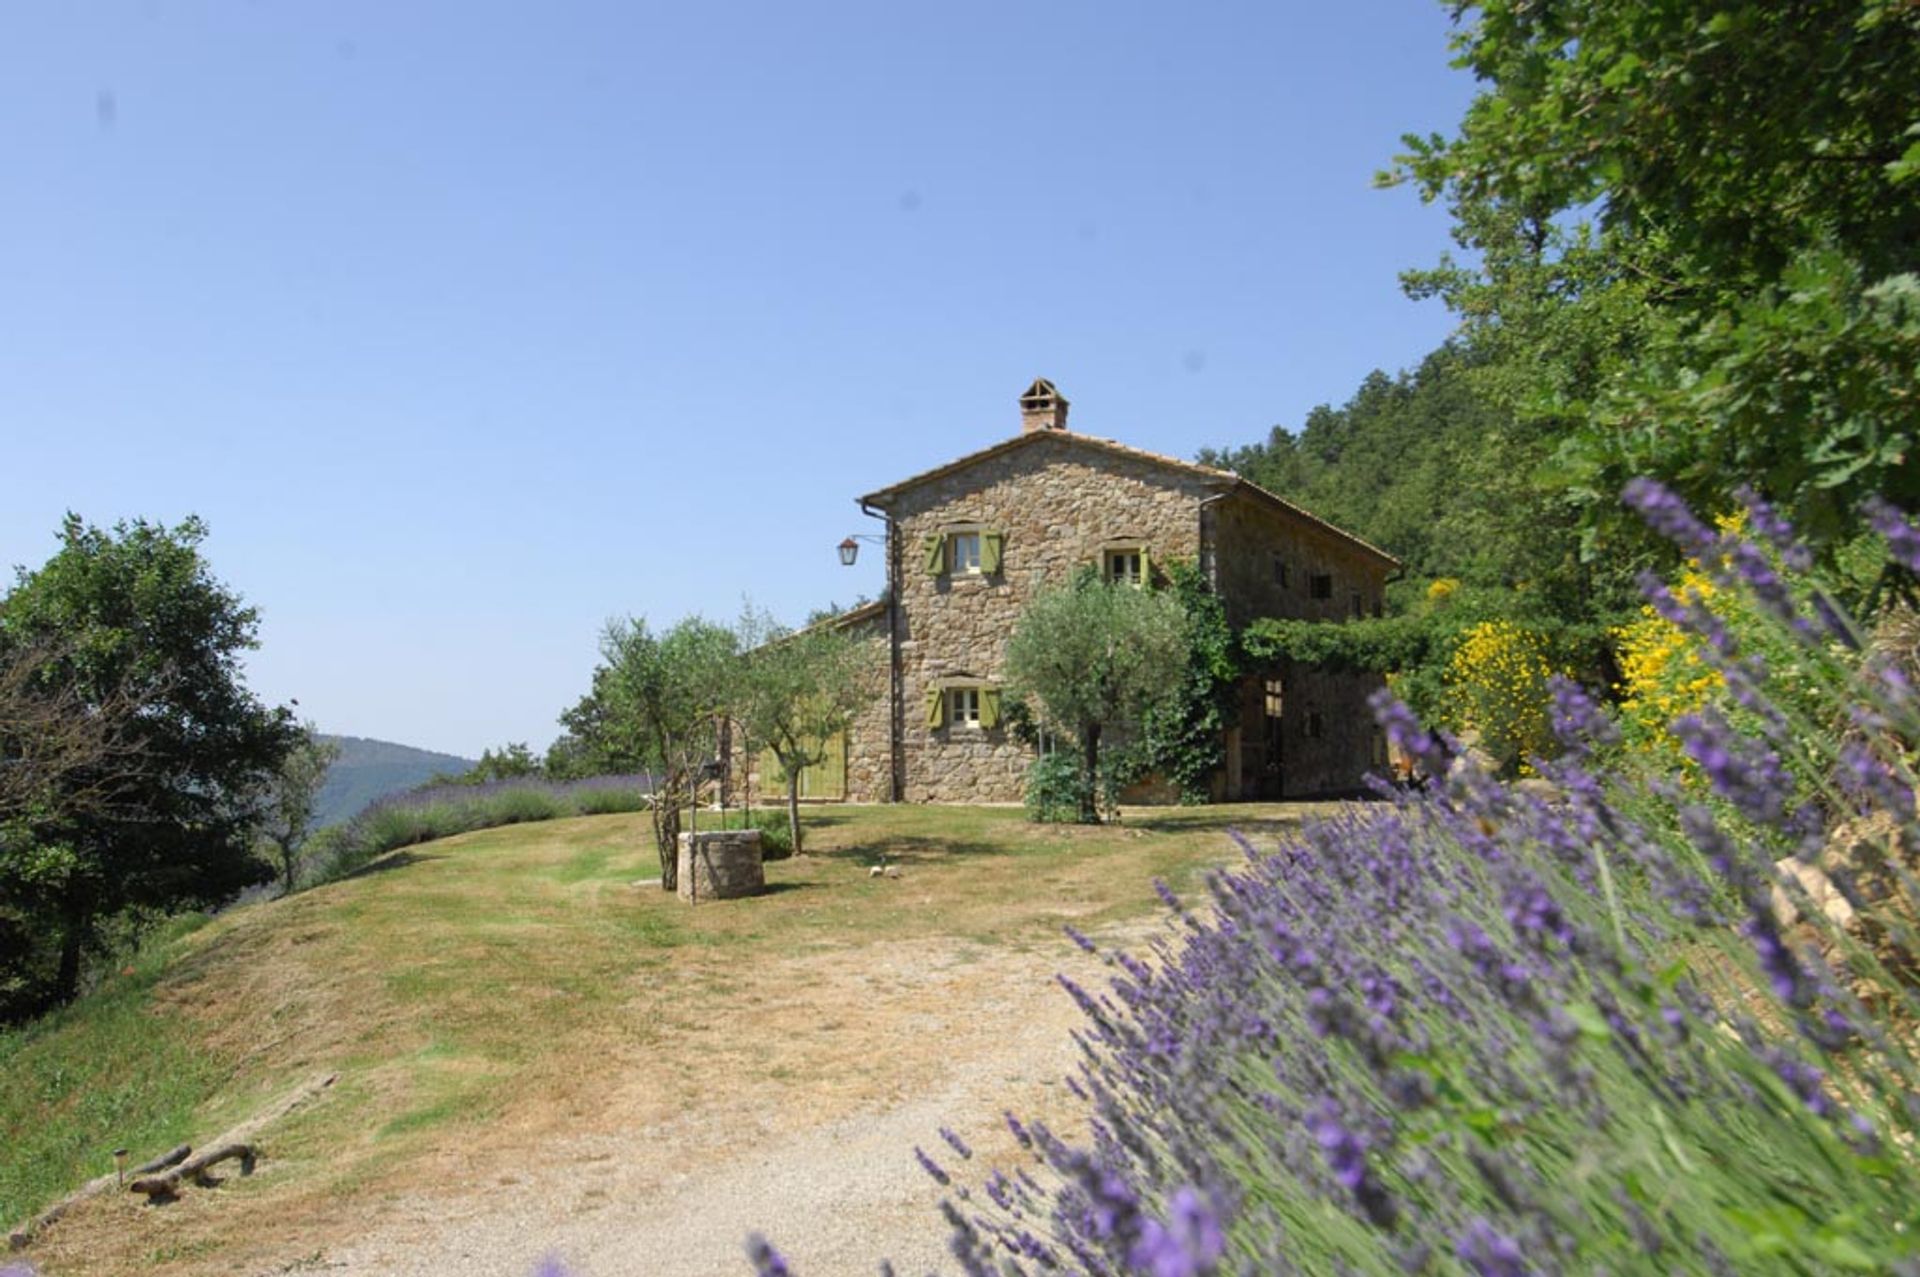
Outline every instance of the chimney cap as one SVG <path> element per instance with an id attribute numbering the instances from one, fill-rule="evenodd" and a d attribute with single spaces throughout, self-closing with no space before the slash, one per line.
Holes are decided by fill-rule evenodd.
<path id="1" fill-rule="evenodd" d="M 1065 399 L 1058 391 L 1054 384 L 1045 378 L 1036 378 L 1029 387 L 1019 398 L 1023 407 L 1040 407 L 1054 401 L 1065 403 Z"/>

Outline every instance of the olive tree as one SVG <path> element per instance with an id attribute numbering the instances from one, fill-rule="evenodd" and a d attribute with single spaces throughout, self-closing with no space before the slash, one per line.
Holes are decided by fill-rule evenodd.
<path id="1" fill-rule="evenodd" d="M 798 798 L 801 772 L 825 761 L 831 741 L 845 730 L 870 695 L 862 677 L 862 654 L 858 642 L 843 631 L 819 624 L 797 632 L 785 631 L 765 615 L 748 610 L 741 620 L 739 635 L 743 652 L 729 698 L 732 716 L 747 738 L 764 743 L 778 761 L 785 775 L 789 827 L 794 854 L 803 851 Z"/>
<path id="2" fill-rule="evenodd" d="M 591 731 L 604 738 L 600 749 L 658 769 L 652 796 L 652 815 L 664 891 L 677 889 L 677 843 L 682 809 L 692 810 L 705 766 L 713 759 L 718 728 L 726 713 L 728 680 L 734 669 L 738 645 L 731 630 L 696 616 L 683 619 L 656 637 L 642 617 L 610 621 L 602 640 L 603 665 L 594 674 L 593 693 L 564 720 L 574 731 Z"/>
<path id="3" fill-rule="evenodd" d="M 1171 595 L 1123 583 L 1107 583 L 1090 571 L 1079 574 L 1070 584 L 1037 595 L 1022 614 L 1008 643 L 1007 676 L 1011 691 L 1039 706 L 1051 725 L 1075 736 L 1082 759 L 1081 822 L 1098 824 L 1097 781 L 1102 735 L 1110 731 L 1136 729 L 1147 715 L 1179 694 L 1188 659 L 1188 620 L 1183 607 Z"/>

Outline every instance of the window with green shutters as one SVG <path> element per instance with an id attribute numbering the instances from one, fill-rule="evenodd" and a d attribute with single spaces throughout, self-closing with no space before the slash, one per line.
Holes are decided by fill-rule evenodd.
<path id="1" fill-rule="evenodd" d="M 969 683 L 952 686 L 938 685 L 928 688 L 925 701 L 927 727 L 932 731 L 943 727 L 989 731 L 999 728 L 1002 720 L 1002 691 L 998 688 Z"/>
<path id="2" fill-rule="evenodd" d="M 1003 571 L 1004 533 L 962 526 L 922 538 L 924 571 L 929 575 L 994 576 Z"/>
<path id="3" fill-rule="evenodd" d="M 981 573 L 991 576 L 999 574 L 1002 570 L 1003 554 L 1003 533 L 988 531 L 981 534 Z"/>

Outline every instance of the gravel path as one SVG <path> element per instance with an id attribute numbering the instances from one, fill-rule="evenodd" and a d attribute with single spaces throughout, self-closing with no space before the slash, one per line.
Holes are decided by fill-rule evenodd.
<path id="1" fill-rule="evenodd" d="M 966 949 L 945 941 L 887 946 L 852 969 L 788 963 L 769 980 L 802 981 L 784 1018 L 768 1014 L 783 1046 L 776 1079 L 721 1071 L 675 1114 L 622 1117 L 621 1089 L 645 1090 L 650 1074 L 608 1078 L 608 1110 L 506 1158 L 495 1139 L 483 1163 L 449 1171 L 465 1190 L 392 1202 L 372 1231 L 302 1270 L 374 1275 L 469 1274 L 475 1277 L 526 1277 L 548 1256 L 582 1277 L 742 1277 L 744 1239 L 755 1230 L 768 1234 L 802 1277 L 872 1274 L 889 1257 L 904 1277 L 946 1268 L 946 1227 L 936 1208 L 942 1192 L 915 1162 L 916 1144 L 959 1173 L 937 1130 L 948 1125 L 976 1149 L 961 1178 L 968 1183 L 1020 1156 L 999 1119 L 1003 1109 L 1053 1118 L 1063 1130 L 1077 1129 L 1076 1106 L 1061 1085 L 1078 1052 L 1069 1035 L 1081 1016 L 1053 978 L 1060 969 L 1097 984 L 1101 969 L 1064 942 L 1039 954 Z M 756 1025 L 709 1026 L 710 1035 L 751 1034 Z M 862 1047 L 849 1064 L 850 1041 Z"/>

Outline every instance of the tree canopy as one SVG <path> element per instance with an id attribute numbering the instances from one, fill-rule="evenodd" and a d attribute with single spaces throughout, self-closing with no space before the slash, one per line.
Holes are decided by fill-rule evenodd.
<path id="1" fill-rule="evenodd" d="M 1729 509 L 1734 486 L 1752 482 L 1827 552 L 1855 531 L 1860 500 L 1878 493 L 1910 506 L 1920 499 L 1920 469 L 1908 464 L 1916 427 L 1915 371 L 1920 355 L 1920 141 L 1920 8 L 1893 0 L 1828 0 L 1700 6 L 1635 0 L 1492 1 L 1463 9 L 1455 60 L 1484 83 L 1453 136 L 1414 137 L 1386 181 L 1405 180 L 1453 210 L 1456 239 L 1475 256 L 1409 275 L 1415 294 L 1442 296 L 1465 320 L 1465 338 L 1490 370 L 1482 383 L 1501 405 L 1540 425 L 1536 481 L 1587 506 L 1590 558 L 1624 535 L 1606 519 L 1626 478 L 1653 473 L 1705 509 Z"/>
<path id="2" fill-rule="evenodd" d="M 0 661 L 27 661 L 26 684 L 84 713 L 116 716 L 115 750 L 56 777 L 0 835 L 0 909 L 32 939 L 1 978 L 8 1011 L 32 1010 L 74 996 L 84 952 L 100 943 L 106 923 L 128 913 L 216 903 L 271 874 L 254 852 L 255 796 L 301 737 L 288 709 L 266 707 L 243 684 L 239 658 L 255 644 L 257 613 L 215 579 L 200 550 L 206 527 L 191 518 L 174 527 L 137 520 L 102 529 L 69 515 L 58 552 L 40 569 L 23 571 L 0 605 Z M 31 747 L 17 740 L 0 740 L 0 756 L 19 757 Z M 105 790 L 112 802 L 91 800 Z"/>
<path id="3" fill-rule="evenodd" d="M 749 741 L 762 744 L 775 755 L 785 775 L 790 836 L 795 855 L 803 850 L 798 800 L 801 771 L 824 762 L 830 742 L 846 729 L 871 692 L 862 679 L 864 655 L 858 642 L 842 630 L 818 623 L 800 631 L 786 631 L 765 614 L 748 609 L 736 631 L 743 654 L 727 693 L 730 716 Z"/>
<path id="4" fill-rule="evenodd" d="M 1095 824 L 1101 738 L 1108 729 L 1136 727 L 1151 711 L 1176 697 L 1189 659 L 1187 612 L 1170 593 L 1104 581 L 1088 570 L 1069 583 L 1040 593 L 1027 605 L 1007 643 L 1006 675 L 1013 692 L 1039 705 L 1050 725 L 1073 736 L 1082 750 L 1081 821 Z"/>

